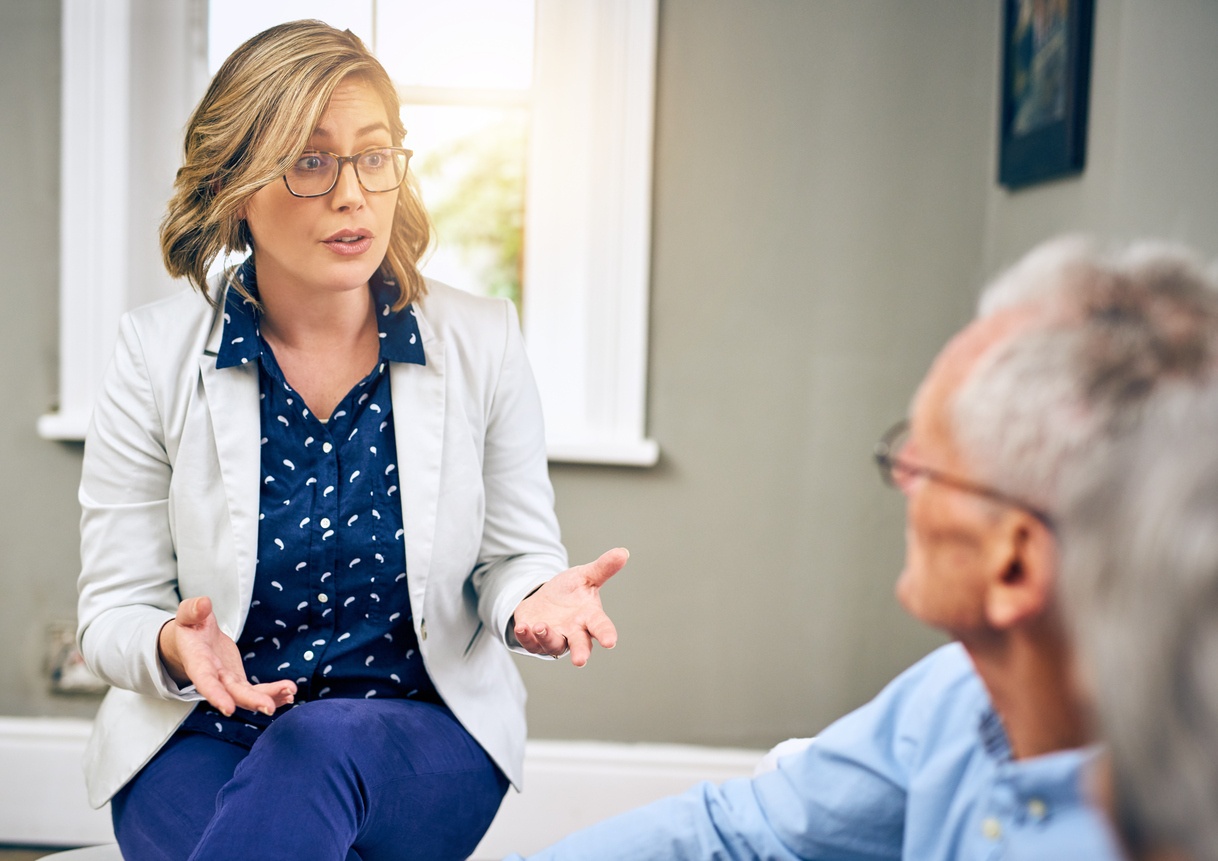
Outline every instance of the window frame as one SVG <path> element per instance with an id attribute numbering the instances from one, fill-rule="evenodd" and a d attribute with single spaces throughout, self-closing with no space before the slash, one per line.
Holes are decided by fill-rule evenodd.
<path id="1" fill-rule="evenodd" d="M 647 327 L 650 271 L 651 201 L 657 0 L 537 0 L 535 82 L 527 198 L 523 328 L 545 412 L 550 461 L 647 467 L 659 461 L 658 443 L 646 437 Z M 119 320 L 126 309 L 182 288 L 164 275 L 154 237 L 180 151 L 180 130 L 206 84 L 206 3 L 202 0 L 62 0 L 62 70 L 59 399 L 57 408 L 38 418 L 38 434 L 50 440 L 81 440 L 85 436 L 95 395 L 113 351 Z"/>

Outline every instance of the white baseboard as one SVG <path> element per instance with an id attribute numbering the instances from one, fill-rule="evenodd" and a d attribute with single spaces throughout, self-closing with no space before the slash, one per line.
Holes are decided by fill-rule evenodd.
<path id="1" fill-rule="evenodd" d="M 81 768 L 83 751 L 91 729 L 91 721 L 77 719 L 0 717 L 0 810 L 0 844 L 44 846 L 79 846 L 114 841 L 108 809 L 94 810 L 88 805 Z"/>
<path id="2" fill-rule="evenodd" d="M 474 859 L 499 859 L 513 852 L 527 854 L 540 850 L 573 831 L 654 800 L 684 791 L 702 780 L 718 782 L 751 774 L 765 752 L 679 745 L 631 744 L 594 742 L 541 741 L 527 743 L 524 773 L 524 792 L 517 794 L 510 790 L 493 824 L 473 855 Z"/>
<path id="3" fill-rule="evenodd" d="M 682 791 L 702 780 L 717 782 L 751 774 L 764 752 L 679 745 L 632 744 L 538 740 L 527 743 L 524 793 L 510 791 L 498 815 L 473 857 L 494 860 L 513 852 L 532 853 L 576 829 L 656 799 Z M 76 846 L 113 841 L 108 809 L 94 810 L 88 806 L 81 776 L 81 757 L 92 724 L 80 719 L 0 717 L 0 844 L 50 846 Z"/>

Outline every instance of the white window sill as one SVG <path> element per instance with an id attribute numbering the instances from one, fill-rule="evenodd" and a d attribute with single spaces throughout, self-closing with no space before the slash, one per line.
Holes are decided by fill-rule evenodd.
<path id="1" fill-rule="evenodd" d="M 547 447 L 548 460 L 552 463 L 628 466 L 645 468 L 655 466 L 659 458 L 659 446 L 653 439 L 642 439 L 629 441 L 569 439 L 551 442 Z M 89 424 L 89 414 L 83 411 L 62 413 L 52 412 L 42 415 L 37 421 L 37 432 L 42 439 L 67 442 L 80 442 L 84 440 Z"/>
<path id="2" fill-rule="evenodd" d="M 641 439 L 636 441 L 555 441 L 547 445 L 548 460 L 553 463 L 590 464 L 638 467 L 654 467 L 659 460 L 659 448 L 657 443 L 650 439 Z"/>
<path id="3" fill-rule="evenodd" d="M 37 422 L 37 433 L 42 439 L 62 441 L 74 441 L 79 442 L 84 440 L 90 419 L 90 414 L 83 411 L 77 412 L 52 412 L 42 415 Z"/>

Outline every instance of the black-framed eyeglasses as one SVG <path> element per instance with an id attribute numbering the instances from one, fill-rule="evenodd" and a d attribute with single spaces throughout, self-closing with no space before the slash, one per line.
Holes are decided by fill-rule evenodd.
<path id="1" fill-rule="evenodd" d="M 336 186 L 343 164 L 350 163 L 361 187 L 369 193 L 383 193 L 392 191 L 400 186 L 405 179 L 412 151 L 401 147 L 373 147 L 353 155 L 345 156 L 323 151 L 308 150 L 301 154 L 284 175 L 285 184 L 292 195 L 301 198 L 312 198 L 326 195 Z"/>
<path id="2" fill-rule="evenodd" d="M 901 420 L 886 432 L 874 448 L 873 456 L 885 484 L 900 490 L 903 479 L 919 476 L 964 492 L 981 496 L 1022 510 L 1033 516 L 1051 531 L 1055 531 L 1054 519 L 1045 511 L 1020 499 L 990 487 L 955 477 L 941 471 L 913 464 L 900 458 L 899 454 L 908 439 L 910 428 L 909 420 Z"/>

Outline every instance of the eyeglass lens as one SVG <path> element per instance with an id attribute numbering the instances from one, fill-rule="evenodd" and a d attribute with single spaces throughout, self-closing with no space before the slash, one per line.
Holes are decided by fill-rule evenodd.
<path id="1" fill-rule="evenodd" d="M 373 193 L 391 191 L 400 185 L 405 176 L 409 157 L 403 149 L 377 148 L 364 151 L 354 156 L 340 157 L 324 152 L 306 152 L 294 163 L 285 176 L 289 189 L 295 194 L 307 196 L 322 195 L 331 190 L 336 183 L 341 164 L 346 161 L 352 161 L 359 182 L 366 191 Z"/>
<path id="2" fill-rule="evenodd" d="M 902 421 L 890 429 L 884 435 L 876 446 L 873 455 L 883 482 L 897 488 L 902 473 L 909 468 L 897 459 L 909 438 L 909 426 L 907 421 Z"/>

